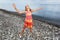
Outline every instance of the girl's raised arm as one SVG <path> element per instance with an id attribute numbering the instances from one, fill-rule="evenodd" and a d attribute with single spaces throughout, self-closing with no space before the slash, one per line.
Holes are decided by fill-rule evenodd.
<path id="1" fill-rule="evenodd" d="M 31 11 L 33 12 L 44 9 L 42 8 L 38 8 L 36 9 Z"/>
<path id="2" fill-rule="evenodd" d="M 25 11 L 21 11 L 17 9 L 15 4 L 13 4 L 14 9 L 20 14 L 25 13 Z"/>

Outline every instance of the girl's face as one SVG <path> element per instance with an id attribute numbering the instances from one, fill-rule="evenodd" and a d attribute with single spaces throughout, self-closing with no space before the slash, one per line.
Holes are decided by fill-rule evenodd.
<path id="1" fill-rule="evenodd" d="M 29 5 L 26 5 L 26 10 L 30 10 L 30 9 Z"/>

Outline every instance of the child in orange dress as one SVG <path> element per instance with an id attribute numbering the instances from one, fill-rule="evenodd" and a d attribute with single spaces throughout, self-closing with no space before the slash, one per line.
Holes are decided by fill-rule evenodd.
<path id="1" fill-rule="evenodd" d="M 14 9 L 20 14 L 26 13 L 24 14 L 26 14 L 25 23 L 24 21 L 24 26 L 21 33 L 23 33 L 25 29 L 25 28 L 29 28 L 31 33 L 32 31 L 33 24 L 32 17 L 32 12 L 34 12 L 38 10 L 41 10 L 43 8 L 40 8 L 33 10 L 28 6 L 30 5 L 26 5 L 25 7 L 25 11 L 20 11 L 17 9 L 15 4 L 13 4 Z"/>

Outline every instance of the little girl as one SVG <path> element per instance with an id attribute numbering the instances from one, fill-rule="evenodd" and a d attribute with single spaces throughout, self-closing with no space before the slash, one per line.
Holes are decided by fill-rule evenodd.
<path id="1" fill-rule="evenodd" d="M 19 14 L 23 14 L 23 12 L 26 16 L 23 29 L 22 30 L 21 34 L 24 32 L 25 28 L 29 28 L 31 33 L 32 31 L 33 24 L 32 17 L 32 12 L 34 12 L 43 8 L 40 8 L 33 10 L 28 6 L 30 5 L 26 5 L 25 7 L 25 11 L 21 11 L 17 9 L 15 4 L 13 4 L 13 6 L 17 13 L 18 11 Z M 20 37 L 20 32 L 19 35 Z"/>

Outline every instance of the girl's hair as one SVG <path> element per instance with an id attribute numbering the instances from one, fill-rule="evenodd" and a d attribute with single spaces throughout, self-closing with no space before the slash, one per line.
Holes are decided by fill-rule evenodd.
<path id="1" fill-rule="evenodd" d="M 26 5 L 25 7 L 25 11 L 27 11 Z M 29 8 L 31 12 L 32 12 L 31 8 Z"/>

